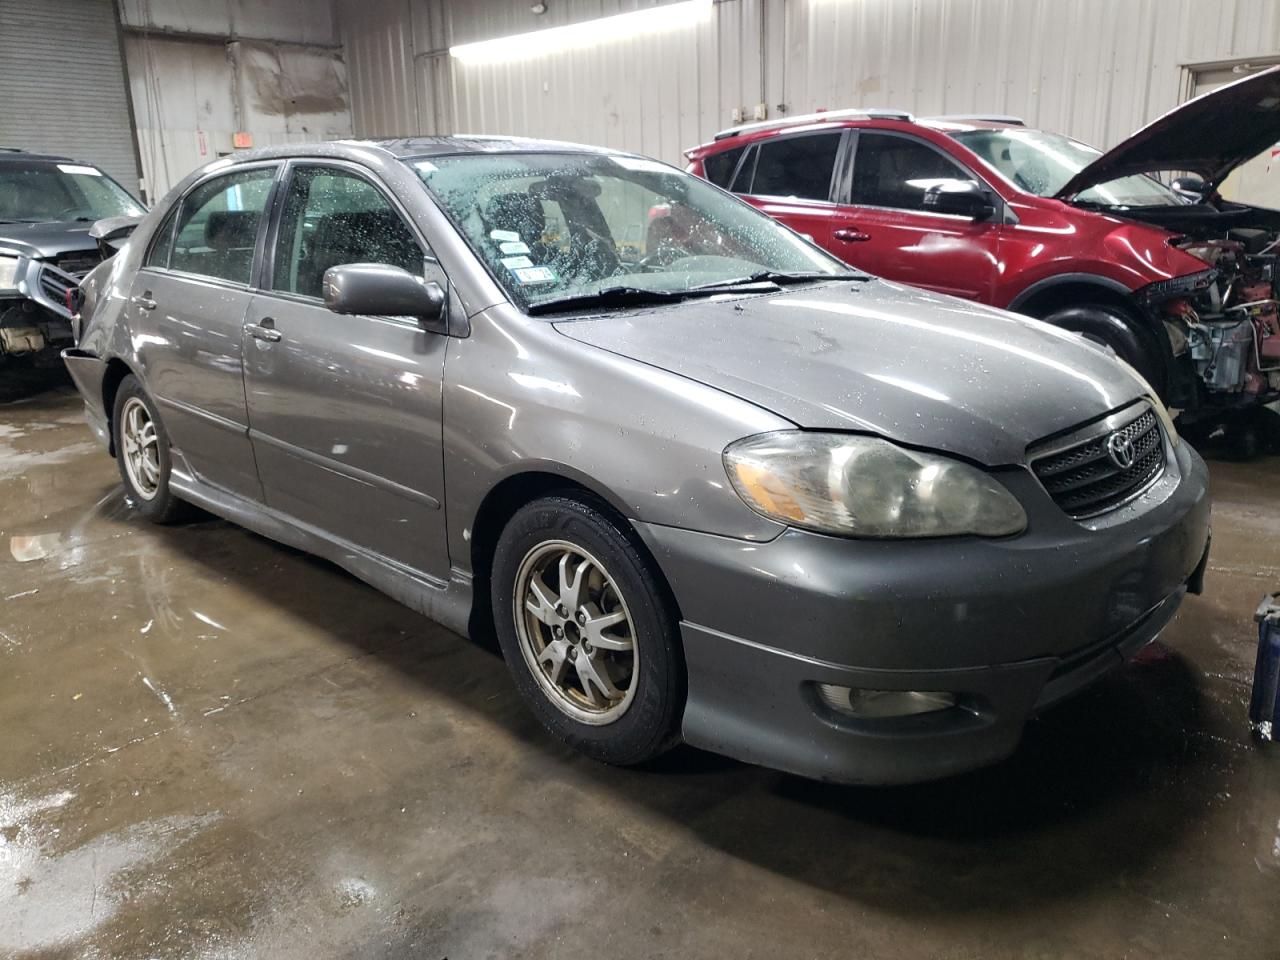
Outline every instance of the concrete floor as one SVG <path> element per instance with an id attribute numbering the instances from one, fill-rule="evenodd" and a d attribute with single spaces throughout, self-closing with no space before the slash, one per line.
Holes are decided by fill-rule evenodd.
<path id="1" fill-rule="evenodd" d="M 137 521 L 123 501 L 113 462 L 91 442 L 74 394 L 64 386 L 0 406 L 0 957 L 452 957 L 872 957 L 961 958 L 1280 957 L 1280 753 L 1250 746 L 1244 718 L 1255 645 L 1251 614 L 1264 591 L 1280 588 L 1280 460 L 1214 464 L 1215 547 L 1204 598 L 1190 598 L 1162 641 L 1121 672 L 1032 724 L 1020 753 L 997 769 L 903 790 L 828 787 L 683 749 L 643 772 L 604 768 L 549 741 L 517 701 L 501 660 L 401 607 L 334 568 L 215 520 L 165 530 Z"/>

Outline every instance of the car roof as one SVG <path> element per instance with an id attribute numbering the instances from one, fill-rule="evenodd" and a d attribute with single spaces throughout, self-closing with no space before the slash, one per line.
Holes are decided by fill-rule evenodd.
<path id="1" fill-rule="evenodd" d="M 358 159 L 373 149 L 383 156 L 402 160 L 450 155 L 520 153 L 574 153 L 604 155 L 625 155 L 622 151 L 562 141 L 511 136 L 463 134 L 459 135 L 372 139 L 350 139 L 305 143 L 283 144 L 241 151 L 219 159 L 223 162 L 238 163 L 267 159 L 283 159 L 317 157 Z"/>
<path id="2" fill-rule="evenodd" d="M 6 147 L 0 147 L 0 162 L 8 161 L 23 162 L 77 162 L 66 156 L 37 153 L 27 151 L 22 148 Z"/>

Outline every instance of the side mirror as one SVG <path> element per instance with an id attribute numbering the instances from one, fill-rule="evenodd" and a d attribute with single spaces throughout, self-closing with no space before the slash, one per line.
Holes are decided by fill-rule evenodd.
<path id="1" fill-rule="evenodd" d="M 96 241 L 105 259 L 118 251 L 143 218 L 142 216 L 119 216 L 98 220 L 90 228 L 88 234 L 90 238 Z"/>
<path id="2" fill-rule="evenodd" d="M 1192 175 L 1187 175 L 1174 179 L 1170 185 L 1172 190 L 1181 197 L 1193 203 L 1199 203 L 1203 201 L 1206 190 L 1206 185 L 1202 178 Z"/>
<path id="3" fill-rule="evenodd" d="M 965 216 L 977 220 L 987 219 L 995 213 L 995 206 L 987 191 L 972 181 L 962 180 L 945 180 L 933 184 L 925 190 L 923 203 L 927 212 Z"/>
<path id="4" fill-rule="evenodd" d="M 409 316 L 418 319 L 424 328 L 436 332 L 444 332 L 443 316 L 446 297 L 440 285 L 414 276 L 402 268 L 386 264 L 358 263 L 337 266 L 327 269 L 323 278 L 323 295 L 326 308 L 338 314 L 384 316 Z"/>

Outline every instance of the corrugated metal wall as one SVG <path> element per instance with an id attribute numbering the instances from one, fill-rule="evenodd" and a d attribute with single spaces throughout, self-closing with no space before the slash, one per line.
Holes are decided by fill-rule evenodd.
<path id="1" fill-rule="evenodd" d="M 60 154 L 94 163 L 114 177 L 132 193 L 137 193 L 139 173 L 131 128 L 116 18 L 112 0 L 45 0 L 38 4 L 25 0 L 0 0 L 0 145 Z"/>
<path id="2" fill-rule="evenodd" d="M 993 111 L 1019 113 L 1029 121 L 1106 147 L 1175 105 L 1186 95 L 1183 65 L 1280 54 L 1280 2 L 1271 0 L 719 0 L 704 23 L 498 65 L 462 64 L 447 55 L 447 46 L 584 20 L 648 6 L 641 0 L 552 0 L 545 16 L 534 16 L 524 0 L 335 0 L 350 73 L 353 126 L 359 136 L 466 131 L 561 137 L 633 149 L 669 160 L 731 122 L 734 107 L 750 111 L 763 99 L 772 115 L 846 106 L 893 106 L 919 113 Z"/>

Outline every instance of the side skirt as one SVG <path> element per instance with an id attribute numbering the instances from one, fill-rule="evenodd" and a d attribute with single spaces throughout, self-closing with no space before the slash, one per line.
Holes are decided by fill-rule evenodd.
<path id="1" fill-rule="evenodd" d="M 336 538 L 316 528 L 302 524 L 265 506 L 198 480 L 178 452 L 174 451 L 170 480 L 173 490 L 182 498 L 212 513 L 262 536 L 331 561 L 361 580 L 428 618 L 465 637 L 469 636 L 468 626 L 473 600 L 472 580 L 469 574 L 454 570 L 448 582 L 430 576 Z"/>

